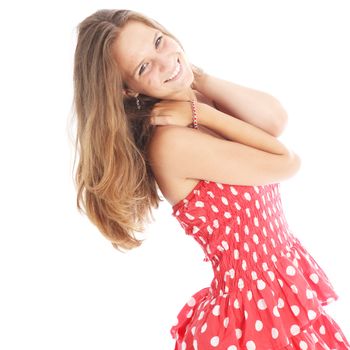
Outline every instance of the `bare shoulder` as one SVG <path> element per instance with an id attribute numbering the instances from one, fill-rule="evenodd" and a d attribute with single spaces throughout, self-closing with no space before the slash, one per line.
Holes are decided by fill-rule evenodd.
<path id="1" fill-rule="evenodd" d="M 207 134 L 211 134 L 209 129 L 196 130 L 191 128 L 169 125 L 167 126 L 157 126 L 150 143 L 148 155 L 150 164 L 158 185 L 163 195 L 170 204 L 174 205 L 187 196 L 200 180 L 201 179 L 189 178 L 180 175 L 173 169 L 178 169 L 184 166 L 184 159 L 178 151 L 179 147 L 183 149 L 187 145 L 189 145 L 191 139 L 196 133 Z"/>

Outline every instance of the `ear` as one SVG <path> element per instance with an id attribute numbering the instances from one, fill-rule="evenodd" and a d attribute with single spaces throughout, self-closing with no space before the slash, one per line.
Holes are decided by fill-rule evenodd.
<path id="1" fill-rule="evenodd" d="M 126 88 L 126 90 L 124 87 L 123 91 L 123 95 L 129 97 L 134 97 L 138 96 L 138 93 L 137 93 L 130 89 Z"/>

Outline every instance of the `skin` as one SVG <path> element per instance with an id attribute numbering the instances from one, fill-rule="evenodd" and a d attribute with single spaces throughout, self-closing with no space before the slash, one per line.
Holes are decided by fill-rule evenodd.
<path id="1" fill-rule="evenodd" d="M 185 101 L 194 97 L 194 93 L 191 87 L 194 78 L 190 63 L 180 45 L 173 39 L 154 28 L 148 26 L 141 22 L 130 20 L 123 28 L 114 43 L 112 49 L 114 57 L 121 71 L 122 76 L 128 87 L 123 93 L 136 97 L 139 93 L 158 98 L 169 100 Z M 182 71 L 178 79 L 173 81 L 165 82 L 173 73 L 177 63 L 178 58 L 180 62 Z M 143 70 L 139 76 L 140 69 Z"/>
<path id="2" fill-rule="evenodd" d="M 282 110 L 273 97 L 265 93 L 243 87 L 205 74 L 200 78 L 193 75 L 192 67 L 180 45 L 176 41 L 162 33 L 158 33 L 156 37 L 157 30 L 137 21 L 129 21 L 123 28 L 114 43 L 113 48 L 113 55 L 118 65 L 124 81 L 129 88 L 123 92 L 131 96 L 136 96 L 140 93 L 162 99 L 153 107 L 151 122 L 156 125 L 163 125 L 188 126 L 192 121 L 192 113 L 190 104 L 187 100 L 203 100 L 198 103 L 199 111 L 198 116 L 206 116 L 208 120 L 214 119 L 221 120 L 217 105 L 229 116 L 236 116 L 266 131 L 272 135 L 277 134 L 275 120 L 281 120 Z M 199 123 L 199 133 L 192 134 L 187 128 L 158 128 L 154 134 L 150 146 L 150 157 L 154 174 L 158 184 L 163 194 L 171 204 L 176 203 L 188 193 L 203 176 L 220 182 L 227 178 L 231 172 L 232 163 L 237 161 L 230 150 L 235 146 L 241 154 L 240 169 L 243 165 L 247 169 L 258 167 L 254 157 L 246 156 L 248 149 L 242 145 L 238 145 L 240 141 L 240 131 L 236 129 L 237 143 L 233 146 L 223 142 L 225 137 L 219 129 L 218 133 Z M 186 151 L 179 154 L 175 152 L 165 152 L 169 132 L 177 139 L 181 139 Z M 260 181 L 264 174 L 260 175 L 260 171 L 242 170 L 240 174 L 233 173 L 229 181 L 237 181 L 240 176 L 246 179 L 254 177 L 254 183 Z M 177 80 L 165 83 L 174 71 L 179 58 L 183 71 Z M 197 140 L 196 148 L 199 153 L 186 159 L 187 151 L 192 148 L 194 134 Z M 207 151 L 213 153 L 215 148 L 217 156 L 203 162 L 202 153 Z M 272 169 L 274 164 L 267 154 L 265 164 L 271 164 Z M 252 129 L 250 133 L 254 139 L 253 132 L 258 134 L 259 130 Z M 137 74 L 141 67 L 145 68 L 141 76 Z M 213 134 L 214 138 L 209 138 L 201 133 Z M 209 165 L 211 163 L 224 164 L 222 167 Z M 286 167 L 281 156 L 282 167 L 278 165 L 278 169 Z M 159 43 L 159 35 L 164 36 Z M 253 148 L 248 152 L 258 152 Z M 267 145 L 277 141 L 270 140 Z M 262 135 L 257 134 L 257 140 Z M 136 74 L 132 74 L 137 67 Z M 201 159 L 200 163 L 195 161 Z"/>

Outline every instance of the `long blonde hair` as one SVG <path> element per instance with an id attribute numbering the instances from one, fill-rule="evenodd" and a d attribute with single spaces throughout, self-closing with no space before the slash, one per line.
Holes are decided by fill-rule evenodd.
<path id="1" fill-rule="evenodd" d="M 81 153 L 75 175 L 75 184 L 77 191 L 77 208 L 86 214 L 89 219 L 110 242 L 120 251 L 131 249 L 141 245 L 142 241 L 135 236 L 135 232 L 144 232 L 146 222 L 150 224 L 150 217 L 154 220 L 151 207 L 158 208 L 161 200 L 158 193 L 158 187 L 147 157 L 147 147 L 152 136 L 155 126 L 150 123 L 149 116 L 153 105 L 160 100 L 140 93 L 141 110 L 136 109 L 135 98 L 123 95 L 122 89 L 126 87 L 111 52 L 111 47 L 118 34 L 128 20 L 136 20 L 161 31 L 175 40 L 181 45 L 177 39 L 156 21 L 134 11 L 128 10 L 99 10 L 82 21 L 78 27 L 78 36 L 74 59 L 74 116 L 76 116 L 77 126 L 75 145 L 75 160 L 77 152 Z"/>

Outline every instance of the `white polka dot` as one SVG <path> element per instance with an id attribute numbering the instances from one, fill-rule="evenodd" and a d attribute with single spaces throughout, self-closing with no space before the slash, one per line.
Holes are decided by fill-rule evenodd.
<path id="1" fill-rule="evenodd" d="M 182 350 L 186 350 L 186 343 L 184 342 L 182 342 L 181 350 L 182 348 Z"/>
<path id="2" fill-rule="evenodd" d="M 244 231 L 247 236 L 249 233 L 249 228 L 246 224 L 244 227 Z"/>
<path id="3" fill-rule="evenodd" d="M 250 290 L 248 290 L 247 295 L 248 300 L 250 301 L 252 298 L 252 291 Z"/>
<path id="4" fill-rule="evenodd" d="M 253 240 L 257 245 L 259 242 L 259 238 L 257 234 L 253 234 Z"/>
<path id="5" fill-rule="evenodd" d="M 190 213 L 185 213 L 185 216 L 191 220 L 195 219 L 193 218 L 195 217 L 189 214 Z"/>
<path id="6" fill-rule="evenodd" d="M 243 258 L 242 263 L 242 268 L 245 272 L 247 268 L 247 266 L 246 260 L 244 260 Z"/>
<path id="7" fill-rule="evenodd" d="M 215 305 L 215 306 L 212 311 L 213 315 L 215 316 L 219 316 L 220 314 L 220 305 Z"/>
<path id="8" fill-rule="evenodd" d="M 234 345 L 232 345 L 228 347 L 227 350 L 237 350 L 237 347 Z"/>
<path id="9" fill-rule="evenodd" d="M 193 313 L 193 309 L 192 309 L 187 313 L 186 317 L 189 318 L 191 317 Z"/>
<path id="10" fill-rule="evenodd" d="M 281 298 L 279 298 L 278 301 L 278 308 L 283 308 L 284 306 L 284 300 Z"/>
<path id="11" fill-rule="evenodd" d="M 263 270 L 266 271 L 268 270 L 268 266 L 266 262 L 263 262 L 262 265 Z"/>
<path id="12" fill-rule="evenodd" d="M 235 274 L 235 271 L 232 267 L 228 272 L 230 276 L 230 278 L 234 278 Z"/>
<path id="13" fill-rule="evenodd" d="M 255 323 L 255 328 L 257 331 L 261 331 L 263 327 L 263 322 L 261 320 L 257 320 Z"/>
<path id="14" fill-rule="evenodd" d="M 228 235 L 230 233 L 231 229 L 231 227 L 230 226 L 226 226 L 225 230 L 225 234 Z"/>
<path id="15" fill-rule="evenodd" d="M 194 350 L 198 350 L 198 344 L 197 340 L 194 340 L 193 342 L 193 346 Z"/>
<path id="16" fill-rule="evenodd" d="M 201 328 L 201 333 L 204 333 L 206 331 L 207 327 L 207 323 L 204 323 Z"/>
<path id="17" fill-rule="evenodd" d="M 245 319 L 249 318 L 248 317 L 248 313 L 245 309 L 244 312 Z"/>
<path id="18" fill-rule="evenodd" d="M 312 299 L 313 297 L 314 296 L 312 291 L 308 289 L 306 289 L 306 296 L 308 299 Z"/>
<path id="19" fill-rule="evenodd" d="M 280 317 L 280 314 L 277 306 L 274 306 L 273 309 L 273 313 L 276 317 Z"/>
<path id="20" fill-rule="evenodd" d="M 299 343 L 299 346 L 301 350 L 307 350 L 308 348 L 307 343 L 305 341 L 301 340 Z"/>
<path id="21" fill-rule="evenodd" d="M 255 280 L 259 277 L 257 277 L 257 273 L 254 271 L 252 271 L 251 274 L 253 280 Z"/>
<path id="22" fill-rule="evenodd" d="M 222 246 L 223 246 L 225 250 L 229 250 L 229 246 L 227 242 L 226 241 L 222 241 Z"/>
<path id="23" fill-rule="evenodd" d="M 292 305 L 291 307 L 292 311 L 295 316 L 298 316 L 300 312 L 300 308 L 296 305 Z"/>
<path id="24" fill-rule="evenodd" d="M 204 311 L 201 311 L 199 316 L 198 319 L 199 320 L 201 320 L 202 319 L 204 315 Z"/>
<path id="25" fill-rule="evenodd" d="M 240 339 L 242 336 L 242 330 L 240 328 L 236 328 L 235 331 L 237 339 Z"/>
<path id="26" fill-rule="evenodd" d="M 253 254 L 253 259 L 256 264 L 257 261 L 258 260 L 256 251 L 254 251 Z"/>
<path id="27" fill-rule="evenodd" d="M 192 233 L 195 234 L 200 230 L 197 226 L 193 226 Z"/>
<path id="28" fill-rule="evenodd" d="M 266 283 L 262 280 L 259 279 L 257 282 L 257 288 L 260 290 L 262 290 L 266 287 Z"/>
<path id="29" fill-rule="evenodd" d="M 238 299 L 235 299 L 234 303 L 234 307 L 237 309 L 241 308 L 240 307 L 240 305 Z"/>
<path id="30" fill-rule="evenodd" d="M 315 343 L 319 341 L 318 340 L 317 336 L 313 333 L 311 333 L 311 335 L 313 339 L 313 340 Z"/>
<path id="31" fill-rule="evenodd" d="M 226 317 L 224 320 L 223 324 L 225 328 L 227 328 L 229 323 L 229 317 Z"/>
<path id="32" fill-rule="evenodd" d="M 204 216 L 199 216 L 199 219 L 203 220 L 201 221 L 205 223 L 206 221 L 206 217 Z"/>
<path id="33" fill-rule="evenodd" d="M 260 299 L 259 301 L 258 299 L 257 305 L 260 310 L 265 310 L 267 307 L 266 303 L 264 299 Z"/>
<path id="34" fill-rule="evenodd" d="M 236 189 L 232 186 L 230 186 L 230 189 L 233 195 L 237 195 L 238 193 Z"/>
<path id="35" fill-rule="evenodd" d="M 315 319 L 317 315 L 315 311 L 312 310 L 308 310 L 308 316 L 309 320 L 311 320 Z"/>
<path id="36" fill-rule="evenodd" d="M 204 203 L 201 201 L 196 201 L 195 204 L 196 207 L 204 207 Z"/>
<path id="37" fill-rule="evenodd" d="M 299 334 L 300 332 L 300 327 L 297 325 L 293 325 L 290 327 L 290 331 L 293 336 Z"/>
<path id="38" fill-rule="evenodd" d="M 286 273 L 291 276 L 294 276 L 296 272 L 295 268 L 293 266 L 289 265 L 286 270 Z"/>
<path id="39" fill-rule="evenodd" d="M 319 278 L 317 274 L 313 273 L 310 275 L 310 279 L 316 284 L 319 282 Z"/>
<path id="40" fill-rule="evenodd" d="M 228 205 L 228 201 L 227 198 L 222 196 L 221 198 L 222 202 L 226 205 Z"/>
<path id="41" fill-rule="evenodd" d="M 272 271 L 268 271 L 268 274 L 272 282 L 275 278 L 275 276 L 273 272 Z"/>
<path id="42" fill-rule="evenodd" d="M 215 212 L 217 212 L 215 213 L 219 212 L 218 208 L 214 205 L 211 205 L 211 209 Z"/>
<path id="43" fill-rule="evenodd" d="M 187 302 L 188 306 L 193 307 L 196 303 L 196 301 L 194 297 L 191 297 L 189 301 Z"/>
<path id="44" fill-rule="evenodd" d="M 193 328 L 192 326 L 191 332 L 193 336 L 194 336 L 196 328 L 196 326 L 194 326 Z"/>
<path id="45" fill-rule="evenodd" d="M 297 294 L 298 292 L 298 290 L 296 286 L 295 285 L 291 285 L 291 289 L 293 292 L 293 293 Z"/>
<path id="46" fill-rule="evenodd" d="M 231 218 L 232 216 L 230 212 L 225 212 L 224 215 L 225 218 Z"/>
<path id="47" fill-rule="evenodd" d="M 246 344 L 247 350 L 254 350 L 256 349 L 256 345 L 255 345 L 254 341 L 250 340 L 249 342 L 248 340 Z"/>
<path id="48" fill-rule="evenodd" d="M 335 335 L 335 337 L 338 341 L 343 342 L 343 339 L 340 333 L 338 332 L 336 332 Z"/>
<path id="49" fill-rule="evenodd" d="M 219 345 L 219 337 L 217 336 L 215 336 L 211 338 L 210 342 L 213 347 L 215 347 Z"/>
<path id="50" fill-rule="evenodd" d="M 320 334 L 324 335 L 326 333 L 324 325 L 322 325 L 319 329 Z"/>
<path id="51" fill-rule="evenodd" d="M 239 252 L 236 248 L 234 251 L 234 257 L 237 261 L 239 258 Z"/>
<path id="52" fill-rule="evenodd" d="M 246 200 L 250 201 L 251 200 L 251 196 L 247 191 L 246 193 L 245 191 L 244 196 L 246 199 Z"/>
<path id="53" fill-rule="evenodd" d="M 238 288 L 240 289 L 244 288 L 244 282 L 242 278 L 239 278 L 238 283 Z"/>
<path id="54" fill-rule="evenodd" d="M 257 227 L 259 227 L 259 222 L 257 217 L 254 217 L 254 225 Z"/>
<path id="55" fill-rule="evenodd" d="M 277 329 L 276 328 L 272 328 L 271 331 L 272 338 L 276 339 L 277 338 L 279 333 Z"/>
<path id="56" fill-rule="evenodd" d="M 214 228 L 218 228 L 219 226 L 219 222 L 216 218 L 214 221 L 213 219 L 213 224 Z"/>
<path id="57" fill-rule="evenodd" d="M 207 194 L 212 198 L 214 198 L 214 194 L 210 191 L 207 191 Z"/>

